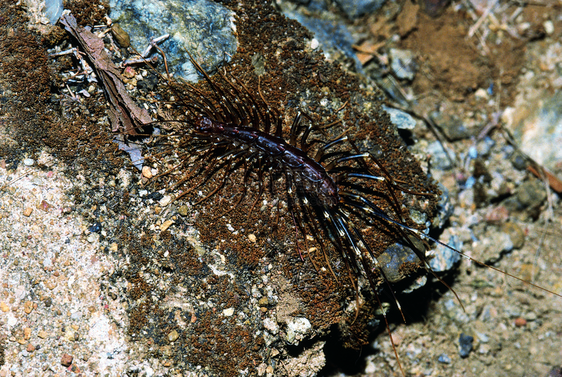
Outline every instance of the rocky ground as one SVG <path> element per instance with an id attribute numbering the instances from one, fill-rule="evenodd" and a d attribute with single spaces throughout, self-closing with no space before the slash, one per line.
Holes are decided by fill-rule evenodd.
<path id="1" fill-rule="evenodd" d="M 452 290 L 435 281 L 414 292 L 398 295 L 407 323 L 393 310 L 388 315 L 399 358 L 395 357 L 386 331 L 372 334 L 360 351 L 343 350 L 335 325 L 347 314 L 338 306 L 350 292 L 321 284 L 305 263 L 300 274 L 290 268 L 301 263 L 297 255 L 279 252 L 288 249 L 281 241 L 252 247 L 256 234 L 240 235 L 236 228 L 216 232 L 212 225 L 192 227 L 201 218 L 189 202 L 171 203 L 169 194 L 159 194 L 143 184 L 146 179 L 112 139 L 107 102 L 98 84 L 91 82 L 80 95 L 67 84 L 68 72 L 75 70 L 77 59 L 48 57 L 47 49 L 69 44 L 64 30 L 45 25 L 28 11 L 34 7 L 10 2 L 0 5 L 0 141 L 0 226 L 2 259 L 0 263 L 0 376 L 79 375 L 401 375 L 398 359 L 407 376 L 546 376 L 561 364 L 562 298 L 508 276 L 505 272 L 562 295 L 562 256 L 558 253 L 561 234 L 559 135 L 562 14 L 558 3 L 535 3 L 520 7 L 508 3 L 457 2 L 430 17 L 414 4 L 388 4 L 370 15 L 342 15 L 336 6 L 310 6 L 306 9 L 279 2 L 278 8 L 298 17 L 320 18 L 346 32 L 337 50 L 320 37 L 316 42 L 347 70 L 359 72 L 367 97 L 376 82 L 390 97 L 385 103 L 415 117 L 415 128 L 399 131 L 425 170 L 448 190 L 453 213 L 444 228 L 433 233 L 443 241 L 457 235 L 457 246 L 468 256 L 502 271 L 487 268 L 467 259 L 443 278 Z M 80 25 L 105 25 L 108 8 L 97 2 L 68 2 Z M 239 20 L 249 26 L 267 22 L 273 36 L 281 19 L 250 12 L 247 2 L 241 2 Z M 275 39 L 285 48 L 292 38 L 299 38 L 292 50 L 319 58 L 310 51 L 312 36 L 301 32 Z M 341 83 L 328 81 L 339 71 L 319 65 L 333 91 Z M 224 253 L 226 241 L 234 242 L 246 254 Z M 472 346 L 459 346 L 460 335 L 472 337 Z"/>

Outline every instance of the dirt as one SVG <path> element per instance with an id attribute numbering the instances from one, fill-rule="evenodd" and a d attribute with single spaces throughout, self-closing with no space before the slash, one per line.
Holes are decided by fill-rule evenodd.
<path id="1" fill-rule="evenodd" d="M 125 185 L 127 175 L 141 178 L 112 141 L 109 125 L 100 121 L 108 110 L 102 91 L 95 91 L 89 100 L 75 101 L 64 95 L 59 74 L 76 64 L 70 59 L 49 60 L 44 48 L 60 42 L 60 30 L 42 37 L 27 28 L 26 9 L 14 3 L 4 7 L 0 22 L 2 35 L 1 68 L 18 79 L 2 77 L 2 126 L 12 142 L 2 143 L 3 172 L 16 171 L 25 157 L 38 158 L 46 147 L 60 162 L 68 177 L 82 177 L 68 194 L 68 212 L 90 224 L 116 227 L 100 245 L 104 256 L 128 261 L 112 268 L 101 277 L 99 310 L 108 315 L 117 302 L 126 302 L 125 321 L 113 311 L 113 321 L 126 327 L 126 337 L 132 349 L 129 360 L 151 360 L 154 369 L 179 375 L 185 367 L 205 360 L 201 374 L 232 375 L 246 368 L 251 374 L 275 364 L 273 375 L 314 374 L 325 364 L 319 375 L 401 376 L 398 360 L 407 375 L 458 376 L 546 376 L 551 369 L 559 367 L 562 356 L 562 299 L 502 273 L 469 261 L 442 278 L 452 289 L 437 281 L 413 293 L 396 295 L 407 323 L 394 308 L 388 315 L 398 356 L 397 361 L 386 333 L 367 335 L 368 321 L 377 307 L 366 305 L 353 333 L 370 343 L 357 352 L 342 349 L 334 336 L 326 336 L 343 317 L 355 316 L 355 311 L 344 310 L 342 303 L 354 302 L 352 288 L 320 283 L 313 265 L 293 269 L 300 261 L 297 254 L 272 253 L 287 246 L 264 239 L 254 246 L 243 233 L 232 235 L 227 223 L 218 228 L 210 219 L 199 235 L 188 231 L 194 217 L 172 217 L 178 232 L 156 231 L 164 225 L 158 198 L 141 197 L 137 183 Z M 468 129 L 468 136 L 447 139 L 454 132 L 444 129 L 433 131 L 421 121 L 408 139 L 416 141 L 409 148 L 425 167 L 432 165 L 426 149 L 436 133 L 457 156 L 466 156 L 476 137 L 492 119 L 491 114 L 514 104 L 517 94 L 526 90 L 522 76 L 529 71 L 542 71 L 535 56 L 561 37 L 560 9 L 539 5 L 525 5 L 519 18 L 499 24 L 485 23 L 472 38 L 467 36 L 476 21 L 472 14 L 449 7 L 437 18 L 428 17 L 416 5 L 406 2 L 349 25 L 370 44 L 386 41 L 383 52 L 394 46 L 414 52 L 419 69 L 414 82 L 399 84 L 411 96 L 409 112 L 427 120 L 434 110 L 462 120 Z M 499 125 L 487 132 L 495 144 L 480 160 L 457 159 L 452 169 L 430 168 L 432 176 L 449 190 L 454 211 L 441 239 L 456 233 L 464 243 L 463 252 L 546 289 L 562 294 L 562 256 L 558 252 L 562 214 L 557 195 L 550 191 L 528 171 L 516 169 L 505 152 L 509 144 Z M 271 51 L 270 63 L 283 79 L 267 78 L 260 84 L 299 96 L 294 85 L 317 76 L 342 102 L 355 98 L 341 82 L 355 88 L 360 82 L 301 52 L 308 34 L 279 37 L 279 51 Z M 255 335 L 262 331 L 262 320 L 277 307 L 283 320 L 305 315 L 317 330 L 311 341 L 278 356 L 276 347 L 264 347 L 269 338 Z M 520 184 L 537 180 L 549 199 L 540 201 L 536 208 L 507 209 L 503 199 L 513 197 Z M 250 66 L 249 52 L 263 50 L 262 40 L 252 39 L 261 19 L 274 25 L 285 25 L 282 17 L 255 15 L 244 33 L 248 55 L 240 54 L 235 63 Z M 511 225 L 524 236 L 524 245 L 508 253 L 491 256 L 487 254 Z M 0 366 L 17 357 L 20 335 L 16 332 L 0 335 Z M 236 240 L 238 255 L 218 251 L 202 256 L 200 240 L 213 244 L 213 239 Z M 72 2 L 80 22 L 102 23 L 104 5 L 87 2 L 93 12 L 80 11 L 82 2 Z M 457 342 L 461 333 L 474 337 L 473 349 L 466 358 L 459 355 Z M 278 303 L 258 301 L 272 285 L 278 289 Z M 82 355 L 81 369 L 93 374 L 99 366 Z M 489 194 L 494 181 L 484 179 L 501 175 L 501 194 Z M 366 122 L 357 104 L 345 113 L 359 122 Z M 186 288 L 209 306 L 196 308 L 197 300 L 185 302 Z M 471 189 L 462 188 L 469 176 L 484 177 Z M 216 316 L 234 307 L 240 317 Z M 297 54 L 301 65 L 289 67 L 290 55 Z M 485 27 L 491 30 L 484 44 L 479 37 Z M 233 224 L 243 228 L 245 216 L 233 219 Z M 553 30 L 546 34 L 544 21 L 552 20 Z M 182 335 L 177 343 L 167 341 L 174 333 Z M 227 270 L 227 276 L 210 273 L 217 268 Z M 481 91 L 493 87 L 492 94 L 483 99 Z M 3 295 L 8 298 L 11 285 L 5 282 Z M 401 36 L 399 43 L 389 41 L 394 32 Z M 521 38 L 510 37 L 507 30 L 515 30 Z M 267 97 L 281 101 L 271 89 Z M 283 268 L 271 273 L 272 262 Z M 38 274 L 50 276 L 56 272 L 42 270 Z M 404 178 L 413 179 L 419 172 L 415 170 Z M 399 153 L 387 158 L 397 164 Z M 506 7 L 503 14 L 511 14 L 515 8 Z M 201 212 L 218 211 L 206 205 Z M 278 29 L 263 26 L 272 34 Z M 450 362 L 438 361 L 445 354 Z M 225 363 L 223 355 L 229 355 L 230 363 Z M 136 371 L 131 364 L 124 371 Z M 40 165 L 46 172 L 52 167 Z M 67 267 L 58 267 L 65 275 Z"/>

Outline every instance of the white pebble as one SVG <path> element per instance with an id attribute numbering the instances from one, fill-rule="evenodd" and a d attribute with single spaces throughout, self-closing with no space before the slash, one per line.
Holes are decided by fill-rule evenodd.
<path id="1" fill-rule="evenodd" d="M 229 317 L 233 315 L 234 313 L 234 308 L 228 308 L 223 310 L 223 315 L 227 317 Z"/>
<path id="2" fill-rule="evenodd" d="M 317 48 L 319 45 L 319 41 L 315 38 L 314 37 L 311 41 L 311 46 L 310 46 L 313 50 Z"/>
<path id="3" fill-rule="evenodd" d="M 27 158 L 23 160 L 24 165 L 28 166 L 32 166 L 33 165 L 35 161 L 34 160 L 30 158 Z"/>

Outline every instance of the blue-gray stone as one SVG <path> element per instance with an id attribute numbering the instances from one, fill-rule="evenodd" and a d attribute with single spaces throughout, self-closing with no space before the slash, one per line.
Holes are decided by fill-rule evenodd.
<path id="1" fill-rule="evenodd" d="M 45 0 L 45 4 L 44 13 L 49 20 L 52 25 L 55 25 L 58 21 L 62 14 L 63 10 L 63 4 L 62 0 Z"/>
<path id="2" fill-rule="evenodd" d="M 380 8 L 385 2 L 385 0 L 335 0 L 334 2 L 341 8 L 348 18 L 353 19 L 361 16 L 365 14 L 370 13 Z"/>
<path id="3" fill-rule="evenodd" d="M 387 281 L 391 282 L 397 282 L 403 279 L 402 268 L 405 263 L 420 263 L 419 259 L 412 249 L 397 243 L 387 248 L 382 254 L 377 257 L 377 260 L 384 274 Z"/>
<path id="4" fill-rule="evenodd" d="M 391 60 L 391 68 L 395 75 L 400 79 L 405 79 L 410 81 L 414 79 L 417 69 L 417 63 L 415 62 L 414 55 L 410 50 L 393 49 L 394 48 L 389 50 L 389 56 Z"/>
<path id="5" fill-rule="evenodd" d="M 415 128 L 416 122 L 414 118 L 407 113 L 403 111 L 383 105 L 383 110 L 389 114 L 391 122 L 399 129 L 406 129 L 411 130 Z"/>
<path id="6" fill-rule="evenodd" d="M 332 49 L 339 51 L 349 58 L 355 60 L 355 67 L 358 72 L 362 72 L 362 65 L 357 58 L 356 54 L 352 46 L 356 41 L 345 24 L 330 20 L 324 20 L 313 17 L 309 17 L 290 9 L 285 9 L 283 14 L 287 17 L 296 20 L 310 31 L 314 33 L 314 36 L 319 43 L 320 48 L 326 53 L 330 53 Z"/>
<path id="7" fill-rule="evenodd" d="M 206 71 L 212 71 L 222 64 L 228 62 L 237 49 L 237 41 L 234 35 L 234 15 L 231 11 L 216 3 L 206 0 L 110 0 L 111 11 L 110 17 L 120 25 L 130 36 L 131 44 L 137 51 L 141 52 L 149 45 L 151 38 L 156 38 L 166 34 L 170 34 L 170 38 L 159 45 L 165 52 L 170 70 L 188 81 L 195 82 L 200 78 L 197 72 L 190 62 L 188 52 L 193 55 Z"/>
<path id="8" fill-rule="evenodd" d="M 450 358 L 447 354 L 443 353 L 438 358 L 438 362 L 445 364 L 449 364 L 451 363 L 451 359 Z"/>
<path id="9" fill-rule="evenodd" d="M 437 272 L 442 272 L 450 270 L 461 260 L 461 255 L 457 252 L 443 245 L 439 244 L 433 252 L 433 256 L 428 263 L 432 271 Z M 451 236 L 447 245 L 454 249 L 461 250 L 463 244 L 457 236 Z"/>
<path id="10" fill-rule="evenodd" d="M 459 337 L 459 355 L 463 358 L 464 358 L 468 357 L 469 353 L 470 353 L 473 347 L 473 337 L 469 335 L 462 333 L 461 333 Z"/>

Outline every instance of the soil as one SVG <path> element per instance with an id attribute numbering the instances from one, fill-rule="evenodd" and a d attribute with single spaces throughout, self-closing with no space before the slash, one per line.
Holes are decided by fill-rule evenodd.
<path id="1" fill-rule="evenodd" d="M 385 44 L 368 58 L 377 60 L 393 47 L 413 51 L 419 72 L 412 82 L 397 82 L 409 105 L 395 104 L 418 118 L 418 126 L 407 137 L 409 151 L 419 159 L 421 166 L 448 190 L 454 211 L 444 228 L 431 234 L 446 241 L 451 234 L 460 237 L 464 254 L 494 266 L 494 270 L 466 259 L 453 271 L 411 293 L 396 294 L 407 323 L 395 308 L 387 314 L 398 358 L 386 333 L 367 334 L 375 307 L 366 304 L 354 328 L 341 336 L 349 346 L 364 343 L 358 352 L 342 348 L 337 326 L 357 314 L 342 305 L 354 303 L 352 287 L 322 282 L 314 265 L 301 265 L 299 256 L 275 251 L 288 249 L 284 240 L 261 239 L 255 246 L 243 232 L 233 234 L 226 223 L 220 230 L 211 222 L 193 232 L 196 212 L 186 203 L 188 216 L 180 216 L 185 207 L 166 207 L 169 199 L 142 187 L 142 177 L 113 141 L 106 115 L 108 105 L 101 90 L 90 90 L 90 97 L 77 99 L 66 93 L 61 76 L 77 65 L 71 58 L 51 59 L 45 51 L 67 38 L 59 29 L 30 28 L 27 9 L 11 1 L 0 6 L 0 98 L 2 221 L 1 295 L 0 376 L 14 375 L 80 373 L 183 375 L 235 375 L 244 370 L 251 375 L 327 375 L 402 376 L 399 363 L 407 376 L 546 376 L 562 361 L 562 298 L 543 289 L 562 295 L 562 255 L 558 252 L 562 215 L 557 192 L 527 169 L 529 162 L 507 135 L 507 121 L 496 121 L 493 115 L 517 104 L 519 94 L 541 89 L 546 97 L 558 89 L 552 81 L 557 68 L 540 65 L 540 56 L 562 36 L 562 11 L 554 6 L 536 4 L 522 7 L 519 17 L 508 18 L 517 8 L 506 6 L 469 36 L 482 10 L 467 11 L 455 3 L 433 18 L 408 1 L 348 23 L 364 47 Z M 285 57 L 276 68 L 284 79 L 265 78 L 262 85 L 297 94 L 298 85 L 321 80 L 323 89 L 342 101 L 381 96 L 370 79 L 342 72 L 323 62 L 319 52 L 302 52 L 310 35 L 294 26 L 295 34 L 277 38 L 281 50 L 268 53 Z M 277 345 L 288 329 L 279 330 L 268 314 L 275 313 L 278 322 L 292 327 L 294 318 L 308 317 L 315 332 L 295 332 L 304 339 L 298 347 Z M 69 2 L 80 23 L 101 25 L 106 7 L 102 2 Z M 272 34 L 291 23 L 272 13 L 267 17 L 257 11 L 247 25 L 258 25 Z M 446 169 L 433 163 L 428 146 L 438 138 L 451 153 L 454 162 Z M 248 50 L 235 59 L 239 67 L 250 64 L 250 49 L 267 51 L 248 27 L 240 33 Z M 402 147 L 382 131 L 388 141 L 385 157 L 399 165 L 404 156 L 394 150 Z M 461 333 L 473 337 L 472 349 L 465 357 L 458 354 Z M 538 198 L 518 207 L 513 202 L 523 187 Z M 202 249 L 230 241 L 239 252 L 228 254 L 220 247 L 206 254 Z M 466 130 L 435 120 L 434 113 L 461 120 Z M 359 123 L 368 117 L 360 112 L 356 103 L 344 111 Z M 476 159 L 466 158 L 474 147 L 480 152 L 487 141 L 484 135 L 494 144 Z M 497 251 L 506 234 L 515 246 L 511 252 Z M 412 183 L 414 191 L 429 191 L 421 178 Z M 342 82 L 352 88 L 370 87 L 359 95 L 350 94 Z M 420 171 L 417 165 L 404 177 L 413 182 Z M 237 229 L 244 226 L 245 217 L 232 219 Z M 515 279 L 502 271 L 532 282 L 543 290 Z M 300 65 L 288 66 L 290 53 Z M 385 117 L 373 119 L 387 127 Z M 206 206 L 202 214 L 218 210 Z M 188 289 L 194 300 L 184 300 Z M 273 89 L 267 97 L 278 100 Z M 316 97 L 307 93 L 312 107 Z M 274 336 L 264 335 L 264 325 Z M 471 176 L 477 183 L 466 186 Z M 253 236 L 266 237 L 267 230 Z"/>

